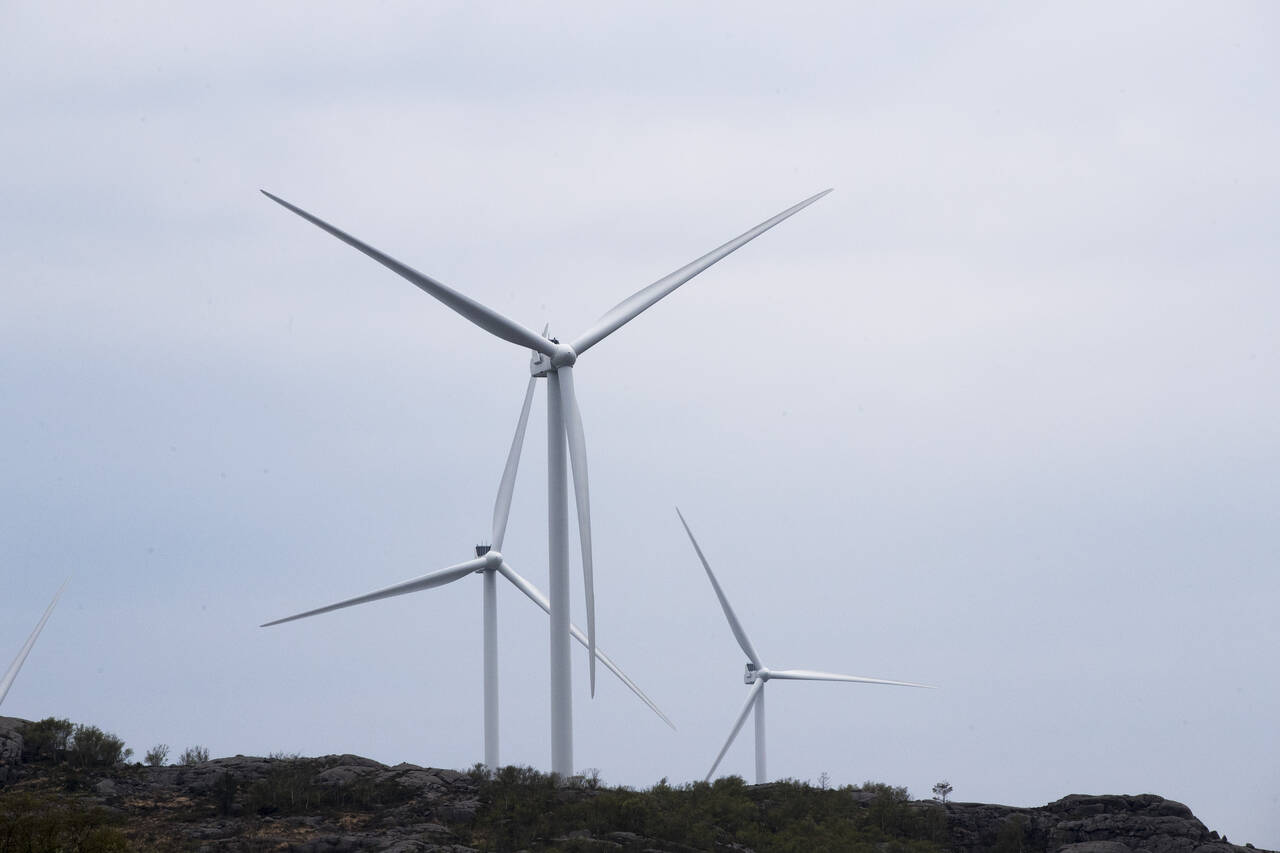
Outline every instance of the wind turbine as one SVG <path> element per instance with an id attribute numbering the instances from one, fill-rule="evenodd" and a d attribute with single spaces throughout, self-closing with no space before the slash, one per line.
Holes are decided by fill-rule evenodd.
<path id="1" fill-rule="evenodd" d="M 360 604 L 443 586 L 475 572 L 483 576 L 484 746 L 485 763 L 491 770 L 499 767 L 497 615 L 496 575 L 501 574 L 549 615 L 552 607 L 539 589 L 512 569 L 501 553 L 536 379 L 530 376 L 518 424 L 508 455 L 493 511 L 491 545 L 476 545 L 476 558 L 384 589 L 266 623 L 262 628 L 305 618 Z M 674 731 L 675 725 L 601 649 L 592 650 L 597 658 Z M 569 631 L 576 640 L 590 650 L 588 639 L 576 626 L 570 624 Z"/>
<path id="2" fill-rule="evenodd" d="M 60 598 L 69 580 L 69 577 L 59 588 L 34 629 L 3 677 L 0 681 L 0 704 L 2 704 L 19 672 Z"/>
<path id="3" fill-rule="evenodd" d="M 766 780 L 765 721 L 764 686 L 770 679 L 851 682 L 929 688 L 929 685 L 797 669 L 779 670 L 766 667 L 747 636 L 682 514 L 677 507 L 677 513 L 705 570 L 739 646 L 748 657 L 744 678 L 745 683 L 751 685 L 747 699 L 726 740 L 704 780 L 709 781 L 754 707 L 755 715 L 755 746 L 756 784 L 763 784 Z"/>
<path id="4" fill-rule="evenodd" d="M 568 462 L 572 467 L 585 590 L 591 695 L 595 685 L 595 618 L 588 471 L 584 434 L 572 370 L 579 356 L 692 278 L 769 229 L 831 192 L 827 189 L 791 207 L 644 288 L 614 306 L 569 345 L 540 335 L 292 204 L 264 190 L 267 197 L 392 270 L 479 327 L 504 340 L 540 353 L 531 367 L 533 377 L 546 377 L 548 389 L 548 536 L 551 614 L 550 641 L 550 667 L 552 771 L 567 777 L 573 769 L 569 599 Z"/>

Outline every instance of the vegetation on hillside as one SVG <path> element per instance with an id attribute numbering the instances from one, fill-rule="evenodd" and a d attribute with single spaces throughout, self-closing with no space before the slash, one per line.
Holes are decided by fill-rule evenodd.
<path id="1" fill-rule="evenodd" d="M 592 787 L 587 781 L 560 787 L 554 777 L 528 768 L 505 767 L 493 774 L 475 768 L 482 806 L 463 841 L 481 850 L 596 850 L 587 838 L 611 836 L 615 842 L 627 840 L 615 833 L 631 833 L 638 839 L 654 839 L 699 850 L 741 847 L 783 853 L 822 850 L 912 853 L 941 850 L 947 833 L 942 810 L 912 806 L 906 789 L 877 783 L 827 790 L 791 780 L 750 787 L 739 776 L 724 777 L 712 783 L 701 782 L 672 786 L 664 780 L 644 792 L 623 788 Z"/>

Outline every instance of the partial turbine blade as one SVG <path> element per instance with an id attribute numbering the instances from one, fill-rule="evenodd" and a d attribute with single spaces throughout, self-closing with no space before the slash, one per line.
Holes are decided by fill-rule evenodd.
<path id="1" fill-rule="evenodd" d="M 259 627 L 268 627 L 333 611 L 356 605 L 441 586 L 449 583 L 485 567 L 487 561 L 481 557 L 411 580 L 370 593 L 333 604 L 265 623 Z"/>
<path id="2" fill-rule="evenodd" d="M 581 546 L 586 604 L 589 657 L 590 691 L 594 697 L 596 652 L 595 639 L 595 617 L 588 470 L 585 440 L 580 412 L 577 401 L 571 365 L 557 369 L 560 382 L 562 407 L 573 477 Z"/>
<path id="3" fill-rule="evenodd" d="M 610 671 L 673 730 L 677 730 L 675 725 L 665 714 L 603 651 L 597 648 L 596 657 Z M 550 611 L 550 602 L 537 588 L 517 573 L 504 561 L 499 567 L 499 571 L 515 586 L 549 615 Z M 570 634 L 585 648 L 589 648 L 588 639 L 582 631 L 571 623 Z"/>
<path id="4" fill-rule="evenodd" d="M 709 782 L 716 769 L 739 732 L 752 709 L 765 684 L 765 680 L 757 680 L 749 692 L 747 700 L 743 707 L 741 712 L 733 726 L 729 735 L 704 780 Z"/>
<path id="5" fill-rule="evenodd" d="M 60 587 L 30 635 L 0 682 L 0 704 L 2 704 L 18 674 L 60 598 L 69 580 L 69 577 Z"/>
<path id="6" fill-rule="evenodd" d="M 779 679 L 851 682 L 900 686 L 933 689 L 931 685 L 908 682 L 879 679 L 806 670 L 771 670 L 769 672 L 769 679 Z"/>
<path id="7" fill-rule="evenodd" d="M 709 564 L 683 516 L 677 507 L 677 513 L 709 578 L 736 639 L 751 663 L 758 668 L 762 668 L 763 664 L 759 656 L 756 652 L 737 617 L 730 605 Z"/>
<path id="8" fill-rule="evenodd" d="M 550 356 L 555 354 L 555 346 L 532 331 L 445 285 L 421 273 L 298 207 L 266 191 L 260 190 L 269 198 L 400 275 L 475 324 L 498 337 L 524 347 L 536 350 Z"/>
<path id="9" fill-rule="evenodd" d="M 572 347 L 579 355 L 634 318 L 686 282 L 761 234 L 833 191 L 828 189 L 793 206 L 760 224 L 714 250 L 657 281 L 621 302 L 605 314 L 589 329 L 572 343 Z"/>
<path id="10" fill-rule="evenodd" d="M 512 442 L 494 508 L 491 543 L 494 550 L 501 551 L 506 530 L 520 457 L 535 387 L 536 378 L 531 376 L 529 380 L 518 425 Z"/>

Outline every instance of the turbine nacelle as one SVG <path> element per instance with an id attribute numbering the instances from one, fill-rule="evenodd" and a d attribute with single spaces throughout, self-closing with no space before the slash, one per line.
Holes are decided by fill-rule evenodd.
<path id="1" fill-rule="evenodd" d="M 758 667 L 749 662 L 745 664 L 744 683 L 749 685 L 755 684 L 758 680 L 762 682 L 768 681 L 772 673 L 768 668 L 762 666 Z"/>

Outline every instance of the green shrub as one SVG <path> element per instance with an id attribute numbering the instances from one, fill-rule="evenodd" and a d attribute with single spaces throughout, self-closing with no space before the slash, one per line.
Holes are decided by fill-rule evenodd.
<path id="1" fill-rule="evenodd" d="M 206 747 L 199 745 L 195 745 L 184 750 L 178 758 L 177 764 L 185 766 L 201 763 L 209 760 L 209 752 Z"/>
<path id="2" fill-rule="evenodd" d="M 84 768 L 95 767 L 111 767 L 131 757 L 132 749 L 126 749 L 123 740 L 92 725 L 76 725 L 66 751 L 67 762 L 74 767 Z"/>
<path id="3" fill-rule="evenodd" d="M 27 725 L 23 731 L 24 751 L 24 761 L 33 762 L 64 760 L 68 745 L 74 730 L 73 724 L 67 719 L 50 717 Z"/>
<path id="4" fill-rule="evenodd" d="M 150 766 L 162 766 L 166 763 L 170 747 L 164 743 L 156 745 L 145 753 L 145 763 Z"/>
<path id="5" fill-rule="evenodd" d="M 25 853 L 124 853 L 131 849 L 127 839 L 116 825 L 120 818 L 99 807 L 88 807 L 72 799 L 23 791 L 0 792 L 0 851 L 21 851 Z"/>

